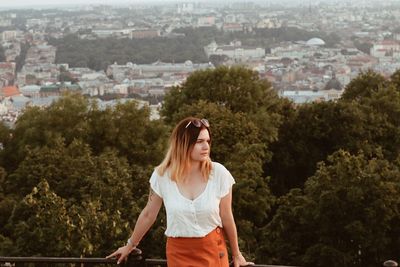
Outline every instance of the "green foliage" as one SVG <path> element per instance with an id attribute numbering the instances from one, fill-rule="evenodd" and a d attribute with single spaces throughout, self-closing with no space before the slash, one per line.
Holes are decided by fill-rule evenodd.
<path id="1" fill-rule="evenodd" d="M 328 102 L 324 102 L 300 106 L 285 120 L 280 129 L 279 136 L 279 140 L 270 146 L 273 154 L 272 161 L 266 164 L 265 169 L 272 176 L 271 185 L 273 192 L 279 195 L 285 194 L 289 189 L 297 187 L 302 187 L 307 178 L 314 173 L 318 162 L 326 159 L 328 155 L 341 148 L 354 152 L 361 150 L 370 151 L 376 144 L 372 142 L 373 137 L 377 132 L 369 128 L 373 122 L 374 116 L 371 119 L 370 113 L 363 111 L 360 105 L 355 104 Z M 380 127 L 380 121 L 373 123 L 374 127 Z"/>
<path id="2" fill-rule="evenodd" d="M 390 83 L 398 90 L 400 90 L 400 69 L 396 71 L 391 75 L 390 79 Z"/>
<path id="3" fill-rule="evenodd" d="M 224 32 L 212 27 L 194 28 L 189 27 L 177 29 L 173 32 L 183 34 L 185 36 L 168 38 L 169 37 L 160 37 L 148 39 L 126 39 L 104 38 L 92 40 L 82 39 L 77 35 L 70 34 L 61 39 L 50 39 L 49 43 L 57 47 L 56 63 L 67 63 L 72 67 L 88 67 L 97 70 L 105 70 L 107 66 L 115 62 L 122 64 L 129 62 L 133 62 L 139 64 L 148 64 L 160 60 L 166 62 L 183 62 L 190 60 L 197 63 L 204 62 L 209 62 L 204 52 L 204 47 L 214 41 L 216 41 L 221 44 L 227 44 L 235 40 L 241 41 L 243 45 L 247 45 L 265 48 L 270 47 L 274 44 L 284 41 L 292 41 L 307 40 L 313 37 L 319 37 L 326 41 L 327 46 L 331 47 L 340 42 L 340 38 L 336 33 L 328 34 L 321 32 L 310 32 L 296 28 L 286 27 L 275 29 L 269 29 L 257 30 L 249 33 L 245 32 L 233 33 Z"/>
<path id="4" fill-rule="evenodd" d="M 75 35 L 68 35 L 61 39 L 52 39 L 48 42 L 57 47 L 56 63 L 67 63 L 72 67 L 87 67 L 97 70 L 105 70 L 107 66 L 116 62 L 119 64 L 125 64 L 128 62 L 133 62 L 139 64 L 152 63 L 158 60 L 166 62 L 184 62 L 188 60 L 195 62 L 208 62 L 202 46 L 198 44 L 191 38 L 170 38 L 160 37 L 148 39 L 123 39 L 107 38 L 92 40 L 84 40 Z"/>
<path id="5" fill-rule="evenodd" d="M 125 206 L 128 203 L 135 204 L 132 192 L 140 192 L 144 189 L 134 187 L 132 174 L 126 161 L 119 159 L 114 152 L 106 152 L 99 156 L 93 156 L 88 146 L 78 141 L 74 141 L 67 148 L 62 141 L 58 140 L 53 148 L 45 147 L 36 149 L 30 152 L 14 173 L 10 175 L 6 183 L 7 192 L 18 192 L 18 196 L 23 196 L 37 184 L 44 180 L 46 181 L 46 188 L 53 188 L 51 196 L 55 200 L 49 200 L 61 206 L 54 207 L 55 214 L 50 213 L 49 216 L 60 217 L 59 210 L 64 209 L 75 212 L 64 216 L 70 216 L 69 220 L 77 220 L 74 225 L 81 224 L 75 239 L 70 242 L 86 243 L 84 247 L 75 247 L 74 243 L 70 243 L 70 255 L 87 255 L 107 253 L 109 243 L 119 237 L 124 238 L 129 232 L 127 221 L 132 214 L 136 214 L 137 209 L 133 209 L 134 205 Z M 9 227 L 20 224 L 35 227 L 36 222 L 30 222 L 32 218 L 44 216 L 30 206 L 24 207 L 26 200 L 21 207 L 33 212 L 22 218 L 18 217 L 18 223 L 12 216 L 9 221 Z M 55 238 L 57 226 L 56 222 L 48 221 L 49 232 L 49 238 Z M 57 251 L 49 251 L 37 246 L 35 253 L 55 253 L 59 255 L 63 255 L 62 245 Z M 20 232 L 13 229 L 15 236 L 22 236 Z M 28 227 L 19 230 L 30 232 L 32 228 Z M 27 253 L 33 253 L 33 251 L 22 249 Z M 49 189 L 44 190 L 46 197 Z M 18 205 L 13 213 L 18 211 Z M 137 196 L 136 201 L 141 200 Z M 23 248 L 17 244 L 17 248 Z M 46 217 L 42 223 L 46 222 Z"/>
<path id="6" fill-rule="evenodd" d="M 380 154 L 368 159 L 364 154 L 352 155 L 344 151 L 338 151 L 328 158 L 327 163 L 321 163 L 316 173 L 305 184 L 304 192 L 295 189 L 280 199 L 280 205 L 274 218 L 266 228 L 265 241 L 258 252 L 261 258 L 267 259 L 269 252 L 274 256 L 274 262 L 312 266 L 378 266 L 390 256 L 387 249 L 398 237 L 391 234 L 397 228 L 390 228 L 391 223 L 399 220 L 398 204 L 400 204 L 397 195 L 400 189 L 400 177 L 399 166 L 384 160 Z"/>
<path id="7" fill-rule="evenodd" d="M 264 169 L 271 177 L 271 188 L 275 194 L 282 195 L 286 193 L 292 188 L 302 188 L 308 177 L 314 174 L 318 162 L 326 159 L 328 155 L 339 149 L 344 149 L 353 153 L 361 151 L 368 155 L 380 147 L 385 158 L 392 161 L 396 159 L 400 151 L 399 129 L 400 121 L 400 95 L 395 86 L 395 74 L 390 82 L 378 74 L 370 71 L 361 74 L 348 85 L 342 99 L 337 102 L 314 103 L 300 106 L 295 108 L 288 105 L 286 111 L 281 110 L 281 114 L 287 111 L 287 115 L 283 115 L 283 123 L 279 130 L 279 139 L 270 145 L 273 154 L 272 161 L 265 164 Z"/>
<path id="8" fill-rule="evenodd" d="M 4 145 L 8 142 L 10 135 L 10 129 L 3 123 L 5 122 L 0 122 L 0 143 L 4 148 Z"/>
<path id="9" fill-rule="evenodd" d="M 4 46 L 0 45 L 0 62 L 4 62 L 6 58 L 5 57 L 4 51 L 5 52 L 3 47 Z"/>
<path id="10" fill-rule="evenodd" d="M 21 51 L 19 55 L 17 56 L 15 60 L 16 64 L 16 72 L 19 72 L 21 70 L 25 63 L 25 60 L 27 52 L 30 47 L 31 46 L 27 43 L 22 42 L 21 45 Z"/>
<path id="11" fill-rule="evenodd" d="M 362 43 L 357 40 L 356 40 L 353 42 L 355 47 L 359 50 L 369 55 L 370 54 L 370 50 L 373 45 L 370 43 Z"/>
<path id="12" fill-rule="evenodd" d="M 277 138 L 277 127 L 280 123 L 280 115 L 277 113 L 281 110 L 283 101 L 281 101 L 271 87 L 268 81 L 264 80 L 260 80 L 257 73 L 242 67 L 234 67 L 230 68 L 224 67 L 219 67 L 214 70 L 210 70 L 198 71 L 191 75 L 183 85 L 178 87 L 174 87 L 165 97 L 163 108 L 161 112 L 165 116 L 165 120 L 169 123 L 174 120 L 174 116 L 182 106 L 190 105 L 200 100 L 215 103 L 228 109 L 234 113 L 247 113 L 248 119 L 254 122 L 262 133 L 262 139 L 267 145 Z"/>
<path id="13" fill-rule="evenodd" d="M 13 233 L 11 236 L 15 247 L 13 251 L 8 252 L 20 256 L 36 255 L 40 256 L 61 255 L 62 252 L 69 254 L 72 250 L 73 244 L 70 243 L 74 226 L 68 214 L 65 201 L 50 190 L 49 186 L 45 180 L 32 189 L 32 193 L 27 195 L 24 199 L 17 204 L 10 219 L 9 231 Z"/>
<path id="14" fill-rule="evenodd" d="M 370 70 L 369 71 L 361 73 L 346 86 L 345 91 L 342 96 L 342 99 L 346 101 L 358 101 L 364 98 L 370 98 L 374 92 L 378 91 L 382 88 L 386 86 L 385 82 L 385 78 L 381 75 Z"/>
<path id="15" fill-rule="evenodd" d="M 149 108 L 139 108 L 136 102 L 121 103 L 112 108 L 100 110 L 97 105 L 78 95 L 68 95 L 46 108 L 28 108 L 18 121 L 15 128 L 4 134 L 5 138 L 4 147 L 1 151 L 4 166 L 7 166 L 8 174 L 1 172 L 0 202 L 1 220 L 0 237 L 0 255 L 103 256 L 124 242 L 133 227 L 132 219 L 137 217 L 147 200 L 148 180 L 155 164 L 159 161 L 164 149 L 165 126 L 160 122 L 149 120 Z M 157 245 L 153 252 L 158 255 L 162 255 L 164 238 L 160 234 L 164 224 L 162 215 L 150 234 L 155 238 L 143 242 L 142 246 L 150 250 L 151 245 Z M 14 167 L 6 164 L 12 162 Z"/>
<path id="16" fill-rule="evenodd" d="M 118 150 L 119 155 L 127 157 L 130 163 L 135 163 L 141 165 L 154 165 L 161 160 L 162 154 L 158 152 L 163 149 L 165 142 L 165 128 L 160 122 L 149 120 L 150 112 L 148 107 L 139 108 L 135 101 L 118 104 L 114 109 L 108 108 L 104 110 L 100 110 L 96 103 L 91 103 L 81 95 L 73 94 L 65 96 L 45 109 L 37 107 L 30 107 L 19 117 L 12 137 L 2 154 L 6 155 L 3 166 L 7 166 L 7 170 L 14 170 L 26 155 L 28 148 L 51 146 L 57 138 L 62 137 L 67 145 L 77 139 L 89 144 L 90 148 L 97 154 L 110 148 Z"/>

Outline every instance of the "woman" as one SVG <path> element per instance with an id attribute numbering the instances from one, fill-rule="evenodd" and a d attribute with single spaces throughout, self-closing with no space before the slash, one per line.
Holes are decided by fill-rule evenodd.
<path id="1" fill-rule="evenodd" d="M 228 256 L 224 236 L 224 232 L 229 241 L 235 267 L 249 265 L 254 263 L 247 262 L 240 252 L 238 245 L 237 232 L 231 208 L 232 194 L 232 186 L 235 182 L 232 176 L 224 166 L 209 159 L 210 152 L 211 136 L 208 120 L 190 117 L 180 121 L 174 129 L 170 139 L 169 149 L 163 161 L 155 170 L 150 179 L 150 191 L 147 205 L 140 214 L 133 232 L 126 245 L 120 248 L 106 258 L 117 257 L 118 264 L 126 259 L 129 254 L 138 246 L 139 242 L 155 221 L 162 204 L 164 203 L 167 215 L 167 228 L 165 233 L 167 237 L 166 251 L 168 267 L 228 267 Z"/>

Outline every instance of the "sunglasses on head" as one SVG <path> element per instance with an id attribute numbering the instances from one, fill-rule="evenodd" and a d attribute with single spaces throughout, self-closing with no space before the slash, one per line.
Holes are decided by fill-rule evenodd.
<path id="1" fill-rule="evenodd" d="M 203 125 L 207 128 L 211 127 L 210 126 L 210 125 L 207 119 L 193 119 L 195 120 L 190 120 L 186 126 L 184 127 L 187 128 L 191 125 L 191 124 L 198 128 L 200 128 L 202 124 Z"/>

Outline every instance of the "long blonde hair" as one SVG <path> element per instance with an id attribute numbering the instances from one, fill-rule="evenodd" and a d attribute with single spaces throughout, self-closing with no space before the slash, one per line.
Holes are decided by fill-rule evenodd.
<path id="1" fill-rule="evenodd" d="M 168 170 L 171 180 L 176 181 L 183 181 L 185 173 L 190 168 L 190 155 L 193 148 L 202 129 L 206 129 L 209 133 L 210 137 L 210 145 L 211 143 L 211 133 L 209 128 L 202 123 L 200 123 L 200 127 L 196 127 L 192 122 L 200 119 L 193 117 L 189 117 L 180 121 L 175 127 L 170 137 L 168 149 L 166 155 L 160 165 L 156 169 L 159 175 L 163 176 Z M 205 180 L 208 180 L 212 166 L 210 158 L 208 160 L 201 162 L 201 173 Z"/>

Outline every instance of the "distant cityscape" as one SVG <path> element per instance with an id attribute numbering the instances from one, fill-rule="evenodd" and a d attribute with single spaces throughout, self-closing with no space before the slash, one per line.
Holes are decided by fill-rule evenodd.
<path id="1" fill-rule="evenodd" d="M 101 5 L 87 5 L 80 7 L 29 9 L 0 9 L 0 115 L 2 120 L 12 125 L 27 105 L 46 106 L 69 90 L 95 98 L 105 106 L 114 104 L 117 99 L 139 99 L 143 105 L 151 106 L 153 118 L 158 118 L 158 111 L 164 95 L 174 86 L 179 86 L 195 71 L 215 68 L 221 65 L 230 66 L 241 65 L 258 72 L 260 78 L 268 80 L 280 96 L 289 98 L 296 104 L 318 101 L 328 101 L 340 98 L 347 84 L 361 72 L 371 70 L 388 77 L 400 67 L 400 1 L 330 1 L 315 2 L 309 1 L 283 1 L 233 2 L 229 1 L 211 2 L 195 2 L 136 5 L 117 6 Z M 193 60 L 189 58 L 180 62 L 159 60 L 143 63 L 117 60 L 110 62 L 101 70 L 60 61 L 59 48 L 48 40 L 63 40 L 66 36 L 73 35 L 88 42 L 101 39 L 156 40 L 161 42 L 165 40 L 185 38 L 180 29 L 191 29 L 196 30 L 208 28 L 225 35 L 224 42 L 215 38 L 199 48 L 205 60 Z M 290 36 L 295 32 L 319 33 L 319 36 Z M 248 36 L 255 36 L 251 43 Z"/>

